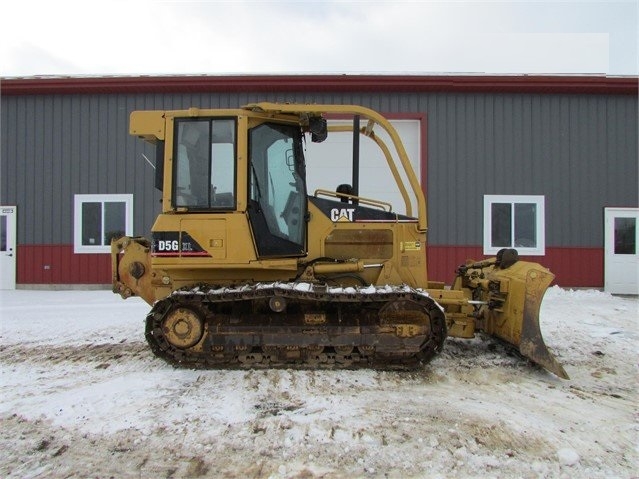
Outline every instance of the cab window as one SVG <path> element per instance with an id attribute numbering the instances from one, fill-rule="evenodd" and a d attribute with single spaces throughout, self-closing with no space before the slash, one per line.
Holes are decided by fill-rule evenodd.
<path id="1" fill-rule="evenodd" d="M 185 119 L 176 121 L 176 149 L 174 153 L 173 190 L 173 206 L 194 209 L 234 210 L 236 206 L 236 169 L 235 165 L 236 139 L 236 126 L 234 119 Z"/>

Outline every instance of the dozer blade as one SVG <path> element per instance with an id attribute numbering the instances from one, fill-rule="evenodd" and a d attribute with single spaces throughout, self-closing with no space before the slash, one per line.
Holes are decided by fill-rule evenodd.
<path id="1" fill-rule="evenodd" d="M 521 354 L 563 379 L 569 379 L 568 375 L 562 366 L 547 347 L 543 339 L 539 322 L 540 307 L 544 294 L 554 278 L 553 274 L 538 264 L 522 261 L 518 262 L 504 269 L 496 267 L 487 275 L 488 283 L 488 306 L 485 312 L 485 332 L 500 338 L 519 348 Z"/>
<path id="2" fill-rule="evenodd" d="M 519 348 L 521 354 L 558 376 L 564 379 L 569 379 L 568 375 L 563 367 L 549 350 L 544 341 L 541 332 L 539 322 L 539 313 L 541 304 L 544 294 L 554 277 L 551 273 L 535 270 L 530 270 L 526 276 L 526 290 L 524 306 L 521 338 Z"/>

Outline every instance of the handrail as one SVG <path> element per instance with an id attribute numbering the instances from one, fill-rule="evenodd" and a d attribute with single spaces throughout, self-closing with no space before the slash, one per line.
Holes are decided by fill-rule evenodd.
<path id="1" fill-rule="evenodd" d="M 385 142 L 372 131 L 372 126 L 369 125 L 360 129 L 360 133 L 368 137 L 375 142 L 383 153 L 396 184 L 404 202 L 407 216 L 412 216 L 412 204 L 406 188 L 388 147 Z M 329 131 L 346 132 L 352 132 L 352 125 L 329 125 L 328 127 Z"/>
<path id="2" fill-rule="evenodd" d="M 359 196 L 322 189 L 315 189 L 314 196 L 316 197 L 321 194 L 327 196 L 342 198 L 353 199 L 361 204 L 365 204 L 383 209 L 388 208 L 388 212 L 392 212 L 392 204 L 385 202 L 373 199 L 361 197 Z"/>

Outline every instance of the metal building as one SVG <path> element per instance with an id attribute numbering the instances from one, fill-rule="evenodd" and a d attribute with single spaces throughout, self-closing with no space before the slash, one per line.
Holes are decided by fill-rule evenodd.
<path id="1" fill-rule="evenodd" d="M 104 237 L 109 228 L 146 236 L 159 210 L 160 194 L 153 188 L 152 147 L 128 135 L 129 112 L 142 109 L 231 108 L 258 101 L 360 104 L 374 109 L 395 120 L 421 175 L 428 203 L 429 227 L 429 278 L 450 282 L 457 266 L 470 258 L 479 259 L 492 254 L 505 241 L 553 271 L 560 286 L 604 287 L 621 292 L 636 292 L 638 261 L 638 77 L 562 76 L 264 75 L 256 76 L 219 76 L 6 78 L 1 80 L 0 221 L 0 287 L 45 285 L 110 284 L 110 259 Z M 504 222 L 528 231 L 524 240 L 500 237 L 500 224 Z"/>

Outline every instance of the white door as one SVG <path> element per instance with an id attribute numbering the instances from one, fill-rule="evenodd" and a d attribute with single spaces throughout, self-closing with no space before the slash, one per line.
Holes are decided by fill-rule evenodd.
<path id="1" fill-rule="evenodd" d="M 639 294 L 639 208 L 605 208 L 605 282 L 604 289 L 608 292 L 618 294 Z"/>
<path id="2" fill-rule="evenodd" d="M 15 289 L 16 283 L 16 212 L 17 208 L 14 206 L 0 206 L 0 289 L 4 290 Z"/>

